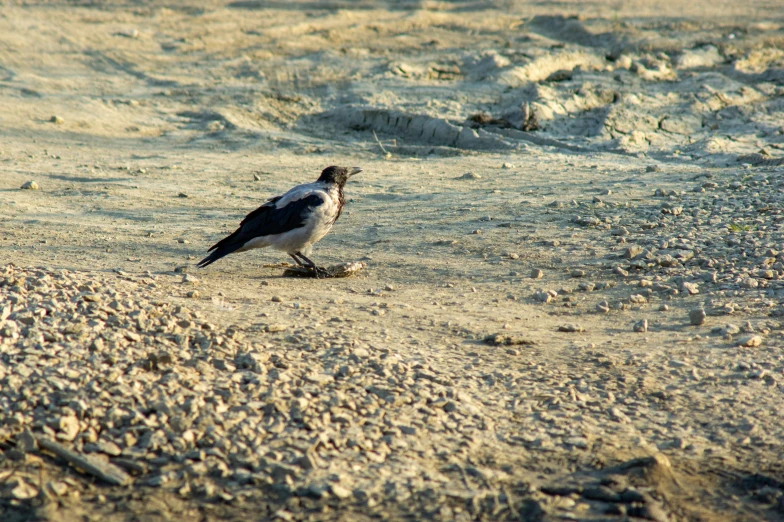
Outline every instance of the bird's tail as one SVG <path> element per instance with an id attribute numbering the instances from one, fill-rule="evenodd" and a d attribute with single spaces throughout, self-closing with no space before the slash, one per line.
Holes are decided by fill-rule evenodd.
<path id="1" fill-rule="evenodd" d="M 221 244 L 223 241 L 211 247 L 212 252 L 196 264 L 199 268 L 203 268 L 211 264 L 227 255 L 232 253 L 241 248 L 244 244 L 240 243 L 235 243 Z"/>

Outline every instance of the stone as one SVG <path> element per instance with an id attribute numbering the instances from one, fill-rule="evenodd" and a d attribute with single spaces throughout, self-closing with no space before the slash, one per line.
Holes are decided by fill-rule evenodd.
<path id="1" fill-rule="evenodd" d="M 38 490 L 33 486 L 29 484 L 25 481 L 20 478 L 16 480 L 16 485 L 10 492 L 12 497 L 18 500 L 28 500 L 38 496 Z"/>
<path id="2" fill-rule="evenodd" d="M 351 496 L 352 494 L 351 490 L 342 486 L 338 484 L 330 484 L 330 493 L 337 498 L 342 500 L 347 498 Z"/>
<path id="3" fill-rule="evenodd" d="M 21 187 L 21 189 L 30 190 L 39 190 L 39 186 L 37 182 L 32 180 L 24 183 Z"/>
<path id="4" fill-rule="evenodd" d="M 689 318 L 690 324 L 695 325 L 700 325 L 704 324 L 706 317 L 706 313 L 704 309 L 700 308 L 698 309 L 694 309 L 689 312 Z"/>
<path id="5" fill-rule="evenodd" d="M 614 273 L 622 277 L 628 277 L 629 273 L 629 272 L 625 270 L 621 267 L 620 266 L 616 266 L 613 270 Z"/>
<path id="6" fill-rule="evenodd" d="M 684 282 L 681 285 L 681 291 L 690 295 L 694 295 L 699 294 L 699 291 L 698 286 L 696 283 Z"/>
<path id="7" fill-rule="evenodd" d="M 639 256 L 643 253 L 643 248 L 638 245 L 632 245 L 627 247 L 624 252 L 623 257 L 627 259 L 633 259 Z"/>
<path id="8" fill-rule="evenodd" d="M 548 303 L 552 301 L 554 297 L 548 292 L 540 291 L 535 293 L 533 297 L 537 301 L 544 303 Z"/>
<path id="9" fill-rule="evenodd" d="M 79 420 L 74 416 L 64 416 L 59 418 L 58 426 L 60 431 L 57 434 L 57 438 L 66 441 L 73 441 L 79 433 L 80 429 Z"/>
<path id="10" fill-rule="evenodd" d="M 644 333 L 648 331 L 648 322 L 646 319 L 642 319 L 634 324 L 633 329 L 636 332 L 640 333 Z"/>
<path id="11" fill-rule="evenodd" d="M 738 337 L 737 346 L 744 347 L 759 347 L 762 343 L 762 337 L 758 335 L 749 334 L 751 335 L 746 335 L 739 338 Z"/>
<path id="12" fill-rule="evenodd" d="M 573 333 L 580 332 L 584 332 L 585 328 L 578 324 L 574 323 L 566 324 L 558 327 L 558 331 L 563 332 L 568 332 Z"/>

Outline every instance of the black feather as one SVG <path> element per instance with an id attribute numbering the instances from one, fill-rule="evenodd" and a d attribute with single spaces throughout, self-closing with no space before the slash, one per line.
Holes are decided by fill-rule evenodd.
<path id="1" fill-rule="evenodd" d="M 237 230 L 214 245 L 209 249 L 212 253 L 200 261 L 196 266 L 204 267 L 241 248 L 252 239 L 269 235 L 281 234 L 304 226 L 306 220 L 314 208 L 324 204 L 324 198 L 318 194 L 312 194 L 304 198 L 292 202 L 281 208 L 276 208 L 276 203 L 281 197 L 272 198 L 266 203 L 246 216 L 241 223 Z"/>

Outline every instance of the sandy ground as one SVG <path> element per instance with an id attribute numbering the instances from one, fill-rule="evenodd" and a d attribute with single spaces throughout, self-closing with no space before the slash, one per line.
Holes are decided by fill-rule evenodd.
<path id="1" fill-rule="evenodd" d="M 784 518 L 781 405 L 784 281 L 784 216 L 781 153 L 784 143 L 784 17 L 778 1 L 719 2 L 301 2 L 238 1 L 226 3 L 6 3 L 0 10 L 0 254 L 11 326 L 3 342 L 2 399 L 23 416 L 5 418 L 0 503 L 9 520 L 81 518 L 127 520 L 280 518 L 286 520 L 429 518 L 440 520 L 606 520 L 634 516 L 655 520 L 778 520 Z M 321 396 L 334 393 L 344 411 L 309 431 L 335 434 L 318 450 L 323 464 L 285 472 L 302 454 L 275 446 L 238 479 L 236 459 L 207 480 L 162 448 L 140 457 L 114 425 L 92 424 L 95 437 L 115 440 L 126 458 L 152 459 L 150 467 L 135 469 L 133 487 L 110 487 L 47 454 L 14 453 L 20 432 L 46 433 L 13 389 L 30 381 L 14 376 L 15 366 L 49 345 L 80 347 L 103 335 L 97 330 L 79 341 L 53 331 L 33 342 L 35 306 L 16 269 L 30 280 L 60 273 L 135 310 L 147 303 L 239 338 L 228 351 L 264 354 L 272 398 L 279 368 L 330 375 Z M 203 270 L 193 268 L 204 252 L 266 198 L 314 178 L 331 164 L 362 166 L 366 171 L 347 186 L 348 209 L 313 254 L 320 264 L 362 260 L 368 267 L 357 277 L 322 281 L 280 277 L 288 256 L 263 250 L 232 256 Z M 385 399 L 375 406 L 390 423 L 368 457 L 339 453 L 363 409 L 344 406 L 374 394 Z M 127 356 L 126 383 L 133 383 L 146 338 L 104 339 Z M 285 430 L 267 429 L 266 445 L 296 431 L 302 418 L 281 409 Z M 295 379 L 282 387 L 285 400 L 303 397 Z M 198 369 L 205 397 L 216 372 Z M 218 371 L 241 371 L 195 351 Z M 89 454 L 82 437 L 58 437 Z M 88 355 L 63 362 L 63 368 L 79 368 Z M 245 436 L 224 423 L 226 440 Z M 37 494 L 26 494 L 17 479 L 22 476 Z M 66 484 L 60 495 L 44 483 Z M 183 334 L 175 325 L 161 335 Z M 34 180 L 39 190 L 19 189 Z"/>

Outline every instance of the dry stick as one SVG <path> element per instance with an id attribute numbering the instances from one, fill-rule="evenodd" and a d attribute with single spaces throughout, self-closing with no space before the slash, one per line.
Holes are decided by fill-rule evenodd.
<path id="1" fill-rule="evenodd" d="M 74 466 L 111 484 L 123 486 L 132 482 L 131 476 L 126 473 L 115 465 L 87 458 L 45 437 L 38 436 L 36 439 L 40 447 L 49 451 L 62 458 Z"/>
<path id="2" fill-rule="evenodd" d="M 375 130 L 372 130 L 375 140 L 385 155 L 390 155 L 390 153 L 385 149 L 383 145 L 378 138 L 376 134 Z"/>

